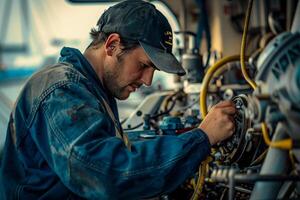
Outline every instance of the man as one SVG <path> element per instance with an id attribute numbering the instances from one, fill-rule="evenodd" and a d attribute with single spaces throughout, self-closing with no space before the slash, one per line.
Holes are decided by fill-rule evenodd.
<path id="1" fill-rule="evenodd" d="M 209 113 L 198 128 L 179 136 L 162 136 L 151 140 L 135 142 L 130 147 L 123 135 L 118 118 L 118 113 L 115 98 L 123 100 L 143 84 L 150 86 L 155 69 L 182 75 L 186 73 L 172 54 L 172 31 L 166 19 L 152 4 L 135 0 L 130 0 L 118 4 L 110 8 L 102 15 L 97 24 L 97 28 L 92 30 L 91 35 L 93 40 L 91 44 L 82 55 L 78 50 L 70 48 L 62 48 L 60 63 L 43 69 L 31 77 L 20 94 L 10 118 L 1 171 L 1 199 L 141 199 L 155 196 L 172 191 L 195 173 L 200 163 L 210 153 L 210 146 L 230 136 L 234 130 L 232 119 L 235 109 L 232 103 L 224 102 L 217 104 Z"/>

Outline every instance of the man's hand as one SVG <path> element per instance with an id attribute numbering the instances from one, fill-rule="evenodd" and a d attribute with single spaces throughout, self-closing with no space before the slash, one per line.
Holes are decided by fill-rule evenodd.
<path id="1" fill-rule="evenodd" d="M 234 119 L 234 115 L 236 111 L 235 105 L 230 101 L 222 101 L 211 108 L 211 109 L 207 115 L 203 120 L 199 126 L 199 128 L 203 130 L 207 135 L 209 139 L 211 145 L 215 144 L 227 138 L 233 134 L 235 129 Z"/>

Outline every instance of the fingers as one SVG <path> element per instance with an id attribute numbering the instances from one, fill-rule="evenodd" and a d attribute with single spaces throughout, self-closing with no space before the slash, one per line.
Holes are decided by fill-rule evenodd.
<path id="1" fill-rule="evenodd" d="M 233 115 L 236 113 L 236 109 L 237 108 L 233 107 L 229 106 L 231 107 L 224 107 L 223 106 L 222 111 L 224 114 Z"/>
<path id="2" fill-rule="evenodd" d="M 236 112 L 235 104 L 230 101 L 222 101 L 214 106 L 207 115 L 202 122 L 199 127 L 200 128 L 207 134 L 211 144 L 214 144 L 223 140 L 231 136 L 235 131 L 235 124 L 234 115 Z"/>
<path id="3" fill-rule="evenodd" d="M 233 117 L 232 116 L 228 116 L 227 129 L 229 130 L 228 133 L 229 131 L 229 136 L 231 136 L 235 131 L 235 122 Z"/>
<path id="4" fill-rule="evenodd" d="M 234 116 L 230 115 L 226 113 L 222 110 L 222 115 L 219 116 L 220 119 L 219 122 L 222 127 L 222 128 L 227 134 L 225 135 L 230 136 L 234 133 L 235 127 L 235 123 Z"/>
<path id="5" fill-rule="evenodd" d="M 223 112 L 219 114 L 223 114 L 234 115 L 236 112 L 236 108 L 234 103 L 230 101 L 223 101 L 221 102 L 220 102 L 214 106 L 213 106 L 211 110 L 219 110 L 216 112 L 221 112 L 219 111 Z"/>
<path id="6" fill-rule="evenodd" d="M 235 124 L 235 121 L 234 116 L 230 115 L 228 115 L 229 120 L 233 123 L 232 124 L 236 125 Z"/>
<path id="7" fill-rule="evenodd" d="M 222 101 L 215 105 L 214 107 L 218 108 L 229 107 L 235 107 L 235 105 L 232 101 L 226 100 L 227 101 Z"/>

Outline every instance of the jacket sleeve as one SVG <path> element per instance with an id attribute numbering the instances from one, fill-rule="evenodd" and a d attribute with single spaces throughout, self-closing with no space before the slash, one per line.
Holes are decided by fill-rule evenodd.
<path id="1" fill-rule="evenodd" d="M 131 152 L 127 149 L 122 140 L 114 136 L 114 126 L 101 104 L 85 87 L 77 84 L 68 84 L 70 85 L 55 90 L 44 100 L 33 124 L 31 128 L 43 130 L 31 131 L 37 133 L 32 136 L 39 149 L 47 161 L 50 166 L 69 189 L 80 196 L 87 198 L 108 199 L 139 199 L 153 196 L 171 191 L 180 185 L 196 171 L 200 163 L 210 153 L 210 145 L 207 136 L 199 128 L 178 136 L 162 136 L 151 140 L 134 142 L 131 148 Z"/>

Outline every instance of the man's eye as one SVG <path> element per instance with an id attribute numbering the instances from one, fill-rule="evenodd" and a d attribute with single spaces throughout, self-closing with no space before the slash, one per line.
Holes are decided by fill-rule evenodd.
<path id="1" fill-rule="evenodd" d="M 141 69 L 142 67 L 143 69 L 148 67 L 149 66 L 143 63 L 141 63 L 140 65 Z"/>

